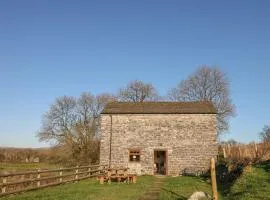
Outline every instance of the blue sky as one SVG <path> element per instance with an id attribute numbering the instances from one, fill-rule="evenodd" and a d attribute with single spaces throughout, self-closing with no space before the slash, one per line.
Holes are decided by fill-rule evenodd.
<path id="1" fill-rule="evenodd" d="M 224 139 L 232 138 L 244 142 L 258 140 L 258 134 L 266 124 L 270 124 L 270 36 L 270 22 L 269 1 L 132 1 L 15 1 L 0 1 L 0 146 L 34 147 L 45 146 L 47 144 L 39 143 L 35 135 L 40 126 L 42 114 L 48 110 L 49 106 L 58 96 L 65 95 L 78 96 L 81 92 L 90 91 L 95 94 L 103 92 L 115 92 L 131 80 L 138 79 L 153 83 L 162 95 L 166 95 L 167 90 L 172 87 L 192 73 L 200 65 L 219 65 L 228 76 L 231 82 L 231 95 L 237 110 L 237 116 L 231 120 L 231 127 Z"/>

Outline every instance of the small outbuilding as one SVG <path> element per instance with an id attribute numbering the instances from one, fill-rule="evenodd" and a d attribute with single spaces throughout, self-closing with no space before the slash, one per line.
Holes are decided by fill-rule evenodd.
<path id="1" fill-rule="evenodd" d="M 100 156 L 100 164 L 105 164 L 117 168 L 128 167 L 131 173 L 152 175 L 156 174 L 171 175 L 178 175 L 182 174 L 186 171 L 207 171 L 209 168 L 210 158 L 217 156 L 218 151 L 217 140 L 216 117 L 216 111 L 212 103 L 208 102 L 145 102 L 141 103 L 119 102 L 113 102 L 107 104 L 101 115 L 101 133 Z"/>

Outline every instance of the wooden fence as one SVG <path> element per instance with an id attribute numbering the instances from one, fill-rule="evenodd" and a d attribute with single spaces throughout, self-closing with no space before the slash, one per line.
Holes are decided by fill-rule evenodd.
<path id="1" fill-rule="evenodd" d="M 265 160 L 270 159 L 270 142 L 266 142 L 265 143 L 261 143 L 241 144 L 231 145 L 229 144 L 225 145 L 221 145 L 219 149 L 220 153 L 223 154 L 224 158 L 239 160 L 245 159 L 249 159 L 253 161 L 260 160 Z"/>
<path id="2" fill-rule="evenodd" d="M 0 186 L 1 190 L 0 197 L 6 195 L 13 194 L 21 192 L 43 188 L 50 186 L 53 186 L 68 182 L 76 182 L 83 179 L 94 177 L 98 175 L 102 174 L 108 169 L 108 165 L 94 165 L 90 166 L 79 166 L 68 168 L 63 168 L 51 170 L 41 170 L 39 169 L 35 171 L 20 172 L 14 173 L 0 174 L 0 179 L 1 181 Z"/>

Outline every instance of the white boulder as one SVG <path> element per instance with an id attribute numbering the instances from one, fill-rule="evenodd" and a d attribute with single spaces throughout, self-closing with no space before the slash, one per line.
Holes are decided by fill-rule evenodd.
<path id="1" fill-rule="evenodd" d="M 196 192 L 191 195 L 188 200 L 210 200 L 211 198 L 207 193 L 200 191 L 198 192 Z"/>

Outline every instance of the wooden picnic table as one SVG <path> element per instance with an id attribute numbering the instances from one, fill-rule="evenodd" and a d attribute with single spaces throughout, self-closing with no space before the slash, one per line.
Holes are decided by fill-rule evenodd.
<path id="1" fill-rule="evenodd" d="M 118 183 L 123 182 L 132 183 L 136 183 L 136 175 L 134 174 L 128 174 L 128 169 L 130 168 L 109 168 L 105 174 L 99 176 L 98 178 L 101 184 L 103 184 L 106 180 L 109 183 L 111 183 L 112 180 L 116 180 Z"/>

